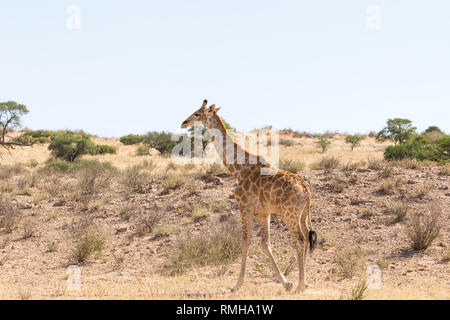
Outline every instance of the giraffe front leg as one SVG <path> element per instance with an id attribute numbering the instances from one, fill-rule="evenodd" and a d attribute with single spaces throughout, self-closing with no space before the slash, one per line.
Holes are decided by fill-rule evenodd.
<path id="1" fill-rule="evenodd" d="M 232 292 L 239 290 L 242 286 L 245 280 L 248 251 L 250 246 L 252 226 L 252 218 L 251 214 L 243 213 L 241 209 L 242 229 L 242 233 L 243 237 L 242 242 L 242 256 L 240 274 L 236 285 L 233 287 Z"/>

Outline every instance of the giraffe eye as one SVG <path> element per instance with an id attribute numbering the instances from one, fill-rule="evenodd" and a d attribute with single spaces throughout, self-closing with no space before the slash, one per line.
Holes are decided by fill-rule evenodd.
<path id="1" fill-rule="evenodd" d="M 193 114 L 196 116 L 197 116 L 201 115 L 198 113 Z"/>

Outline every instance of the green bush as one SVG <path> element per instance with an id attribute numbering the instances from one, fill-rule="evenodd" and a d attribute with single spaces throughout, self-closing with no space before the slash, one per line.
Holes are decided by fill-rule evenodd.
<path id="1" fill-rule="evenodd" d="M 107 145 L 96 145 L 93 151 L 95 152 L 90 154 L 114 154 L 116 153 L 116 149 L 114 147 Z"/>
<path id="2" fill-rule="evenodd" d="M 416 159 L 419 161 L 423 161 L 427 160 L 431 161 L 444 162 L 449 160 L 450 150 L 450 136 L 446 135 L 440 138 L 438 145 L 433 143 L 425 135 L 416 135 L 416 136 L 401 144 L 387 147 L 384 153 L 385 160 L 399 160 L 408 158 L 411 159 Z"/>
<path id="3" fill-rule="evenodd" d="M 69 131 L 64 132 L 56 134 L 50 137 L 51 141 L 48 147 L 54 157 L 57 158 L 72 162 L 74 161 L 82 155 L 87 154 L 95 155 L 97 154 L 114 153 L 116 152 L 115 148 L 107 145 L 97 145 L 92 141 L 88 135 L 84 134 L 79 135 Z"/>
<path id="4" fill-rule="evenodd" d="M 143 136 L 140 135 L 130 134 L 129 135 L 123 136 L 120 138 L 120 142 L 126 145 L 132 145 L 141 143 L 143 140 Z"/>

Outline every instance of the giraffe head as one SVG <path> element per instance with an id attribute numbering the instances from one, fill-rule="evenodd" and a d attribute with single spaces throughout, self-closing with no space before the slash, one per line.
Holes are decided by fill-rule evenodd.
<path id="1" fill-rule="evenodd" d="M 204 100 L 202 106 L 196 111 L 191 115 L 182 123 L 181 128 L 186 128 L 194 125 L 195 122 L 201 122 L 203 125 L 208 126 L 208 123 L 211 123 L 211 120 L 215 117 L 215 113 L 221 108 L 216 108 L 214 104 L 209 107 L 205 107 L 207 106 L 207 100 Z"/>

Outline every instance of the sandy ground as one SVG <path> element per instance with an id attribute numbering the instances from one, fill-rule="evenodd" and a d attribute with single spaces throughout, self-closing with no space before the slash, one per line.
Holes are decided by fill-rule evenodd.
<path id="1" fill-rule="evenodd" d="M 353 153 L 341 138 L 337 137 L 325 155 L 339 157 L 343 166 L 349 163 L 360 163 L 347 171 L 339 168 L 328 171 L 309 169 L 323 156 L 310 138 L 295 139 L 293 147 L 281 147 L 281 158 L 302 160 L 306 168 L 299 173 L 309 182 L 314 195 L 312 214 L 313 225 L 319 236 L 319 245 L 308 258 L 307 275 L 310 286 L 303 294 L 287 293 L 273 278 L 267 259 L 260 250 L 258 230 L 255 222 L 253 241 L 249 257 L 247 280 L 242 290 L 236 293 L 230 291 L 237 278 L 240 264 L 238 259 L 229 266 L 215 266 L 195 267 L 180 275 L 167 274 L 168 255 L 173 251 L 178 238 L 185 234 L 209 234 L 222 220 L 235 219 L 240 215 L 232 195 L 235 184 L 234 178 L 224 174 L 205 174 L 203 168 L 166 167 L 170 160 L 156 155 L 141 157 L 135 156 L 135 146 L 124 146 L 114 139 L 97 139 L 97 142 L 118 146 L 118 154 L 85 158 L 111 162 L 120 170 L 149 159 L 155 163 L 144 193 L 127 191 L 120 183 L 122 172 L 118 171 L 109 179 L 107 187 L 93 197 L 87 205 L 77 198 L 77 176 L 54 174 L 37 177 L 35 185 L 25 181 L 43 167 L 50 154 L 44 145 L 14 150 L 11 155 L 2 151 L 1 165 L 20 165 L 21 170 L 0 181 L 0 191 L 22 211 L 21 217 L 13 231 L 0 230 L 0 299 L 102 299 L 106 298 L 121 299 L 221 299 L 345 299 L 366 274 L 366 267 L 381 264 L 381 288 L 367 290 L 366 299 L 450 299 L 450 269 L 443 256 L 450 244 L 450 179 L 436 165 L 424 165 L 413 168 L 393 166 L 388 177 L 396 181 L 396 185 L 389 194 L 378 191 L 383 182 L 383 168 L 370 170 L 367 166 L 369 159 L 381 159 L 384 146 L 368 138 Z M 106 238 L 106 248 L 101 255 L 79 265 L 80 289 L 67 286 L 73 278 L 67 268 L 73 264 L 70 258 L 79 237 L 76 231 L 83 222 L 98 228 Z M 433 210 L 440 210 L 443 226 L 440 236 L 427 250 L 418 252 L 412 250 L 406 232 L 407 226 L 414 214 L 430 215 Z M 297 271 L 288 233 L 275 215 L 271 227 L 274 255 L 283 270 L 289 270 L 287 278 L 297 284 Z M 362 269 L 351 278 L 344 277 L 334 258 L 342 249 L 358 246 L 361 251 Z M 151 213 L 163 213 L 160 225 L 171 226 L 167 235 L 156 237 L 152 234 L 137 235 L 138 216 Z M 398 223 L 388 209 L 391 203 L 403 200 L 408 202 L 408 213 L 404 221 Z M 192 221 L 189 217 L 188 207 L 196 203 L 216 207 L 204 218 Z M 165 188 L 160 176 L 162 171 L 186 177 L 185 184 L 174 188 Z M 120 215 L 121 208 L 127 204 L 136 206 L 136 213 L 126 222 Z M 26 224 L 33 228 L 32 237 L 24 237 Z M 39 164 L 32 168 L 26 166 L 32 158 Z M 416 191 L 424 188 L 427 192 L 419 197 Z M 336 191 L 335 185 L 339 183 L 343 184 L 343 190 Z M 49 250 L 50 243 L 55 243 L 55 250 Z"/>

